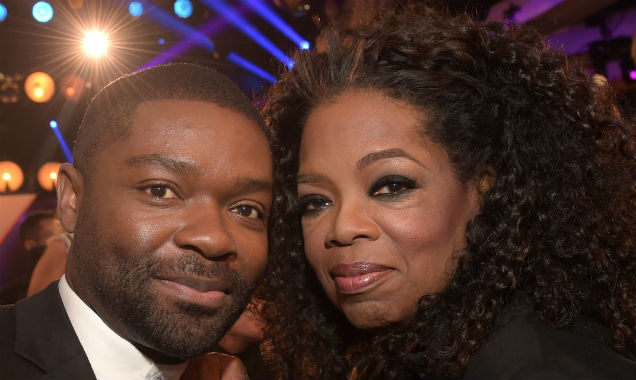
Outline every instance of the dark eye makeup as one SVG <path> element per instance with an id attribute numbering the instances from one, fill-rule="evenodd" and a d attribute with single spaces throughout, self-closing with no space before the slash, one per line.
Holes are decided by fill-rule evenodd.
<path id="1" fill-rule="evenodd" d="M 404 196 L 414 189 L 419 187 L 414 179 L 401 175 L 387 175 L 376 180 L 371 186 L 368 192 L 368 196 L 383 200 L 392 201 Z M 333 205 L 333 201 L 325 196 L 318 194 L 308 194 L 298 199 L 297 204 L 298 210 L 302 216 L 314 216 L 319 214 L 326 209 Z"/>
<path id="2" fill-rule="evenodd" d="M 382 177 L 373 183 L 369 190 L 368 195 L 373 197 L 388 198 L 396 198 L 405 194 L 418 187 L 417 182 L 410 178 L 400 175 L 390 175 Z"/>

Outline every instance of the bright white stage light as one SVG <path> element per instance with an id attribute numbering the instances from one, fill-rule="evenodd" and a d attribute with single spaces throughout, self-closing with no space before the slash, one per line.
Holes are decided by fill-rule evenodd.
<path id="1" fill-rule="evenodd" d="M 98 57 L 103 55 L 107 52 L 108 46 L 108 40 L 106 35 L 102 32 L 95 30 L 86 33 L 83 42 L 83 47 L 86 54 L 92 57 Z"/>

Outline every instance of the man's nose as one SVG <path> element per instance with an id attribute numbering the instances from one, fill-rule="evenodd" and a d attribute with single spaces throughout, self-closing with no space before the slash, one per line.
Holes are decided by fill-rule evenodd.
<path id="1" fill-rule="evenodd" d="M 192 207 L 186 213 L 183 224 L 174 237 L 175 244 L 183 249 L 194 250 L 209 259 L 220 260 L 229 260 L 236 255 L 237 249 L 233 238 L 228 228 L 231 221 L 227 218 L 226 211 L 224 208 L 214 204 Z"/>

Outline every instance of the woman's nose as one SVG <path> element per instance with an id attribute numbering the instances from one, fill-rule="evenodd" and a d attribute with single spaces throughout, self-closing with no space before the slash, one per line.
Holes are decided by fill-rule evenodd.
<path id="1" fill-rule="evenodd" d="M 364 202 L 341 202 L 341 205 L 336 205 L 330 227 L 325 239 L 325 243 L 327 247 L 345 246 L 354 244 L 356 240 L 363 239 L 375 240 L 379 237 L 380 231 L 379 227 L 364 206 Z"/>

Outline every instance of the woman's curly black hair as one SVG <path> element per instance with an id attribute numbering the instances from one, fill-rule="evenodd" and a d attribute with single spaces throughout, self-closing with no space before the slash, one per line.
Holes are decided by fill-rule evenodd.
<path id="1" fill-rule="evenodd" d="M 262 110 L 275 135 L 275 200 L 270 222 L 270 261 L 265 286 L 259 289 L 259 296 L 268 302 L 262 313 L 269 322 L 262 351 L 281 378 L 352 378 L 459 377 L 480 344 L 486 339 L 502 309 L 519 290 L 527 295 L 534 313 L 551 326 L 564 327 L 583 317 L 610 327 L 616 352 L 634 358 L 636 285 L 635 280 L 636 196 L 633 127 L 623 122 L 606 87 L 596 86 L 582 70 L 570 67 L 563 52 L 550 50 L 536 30 L 493 23 L 481 24 L 464 15 L 451 17 L 428 8 L 410 5 L 396 11 L 385 11 L 357 27 L 335 26 L 323 34 L 324 52 L 298 52 L 294 69 L 285 73 L 270 93 L 270 101 Z M 460 180 L 473 179 L 490 169 L 495 178 L 482 200 L 481 212 L 468 223 L 466 230 L 467 247 L 444 291 L 421 298 L 415 321 L 374 332 L 356 331 L 328 300 L 304 255 L 300 218 L 296 205 L 296 176 L 303 123 L 314 107 L 348 90 L 372 90 L 412 104 L 430 115 L 422 133 L 445 148 Z M 421 353 L 415 362 L 408 353 Z"/>

